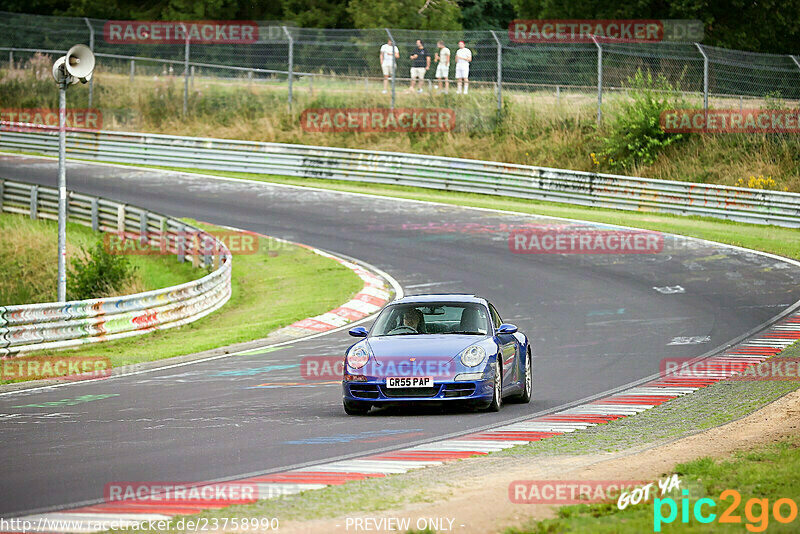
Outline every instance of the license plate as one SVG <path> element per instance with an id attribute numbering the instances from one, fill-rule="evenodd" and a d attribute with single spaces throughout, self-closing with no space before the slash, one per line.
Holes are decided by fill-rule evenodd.
<path id="1" fill-rule="evenodd" d="M 388 388 L 399 388 L 422 387 L 433 387 L 434 384 L 433 377 L 387 377 L 386 382 Z"/>

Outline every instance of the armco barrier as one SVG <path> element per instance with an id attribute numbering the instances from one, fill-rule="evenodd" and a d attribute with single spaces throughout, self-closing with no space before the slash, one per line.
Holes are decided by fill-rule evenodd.
<path id="1" fill-rule="evenodd" d="M 475 160 L 386 152 L 150 134 L 105 131 L 93 132 L 71 131 L 67 136 L 67 152 L 72 157 L 115 162 L 243 172 L 414 186 L 427 188 L 498 195 L 606 208 L 713 217 L 751 223 L 800 227 L 800 194 L 793 193 L 650 179 Z M 0 121 L 0 149 L 56 154 L 57 148 L 57 132 L 44 129 L 37 131 L 4 131 L 31 126 Z"/>
<path id="2" fill-rule="evenodd" d="M 172 236 L 169 252 L 175 254 L 179 261 L 191 260 L 194 265 L 215 269 L 209 274 L 186 284 L 132 295 L 79 301 L 9 306 L 0 306 L 0 356 L 8 357 L 36 350 L 67 347 L 142 334 L 150 331 L 178 326 L 194 321 L 218 309 L 229 299 L 231 292 L 231 256 L 224 244 L 215 239 L 214 254 L 191 256 L 182 246 L 187 232 L 210 236 L 201 230 L 183 222 L 136 207 L 96 197 L 68 192 L 68 220 L 102 231 L 152 236 L 163 235 Z M 57 189 L 0 179 L 0 212 L 28 215 L 32 218 L 57 220 L 58 194 Z"/>

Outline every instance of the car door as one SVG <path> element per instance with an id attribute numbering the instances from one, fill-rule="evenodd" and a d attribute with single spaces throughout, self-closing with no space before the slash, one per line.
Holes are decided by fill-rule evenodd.
<path id="1" fill-rule="evenodd" d="M 497 330 L 502 323 L 502 320 L 494 306 L 490 302 L 489 307 L 497 341 L 501 348 L 503 367 L 503 386 L 513 384 L 518 381 L 518 357 L 517 340 L 513 334 L 497 334 Z"/>

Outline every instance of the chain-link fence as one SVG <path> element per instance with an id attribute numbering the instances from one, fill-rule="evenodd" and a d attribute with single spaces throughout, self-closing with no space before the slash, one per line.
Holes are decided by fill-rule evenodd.
<path id="1" fill-rule="evenodd" d="M 286 100 L 291 109 L 295 93 L 345 95 L 357 90 L 379 92 L 390 87 L 383 106 L 394 107 L 396 93 L 406 91 L 416 39 L 422 40 L 431 56 L 438 50 L 436 43 L 441 39 L 452 52 L 448 71 L 451 86 L 455 83 L 455 54 L 462 39 L 473 54 L 468 74 L 471 92 L 488 96 L 479 105 L 503 108 L 503 97 L 546 92 L 560 99 L 564 92 L 581 95 L 583 104 L 596 105 L 600 120 L 604 92 L 625 92 L 636 72 L 644 72 L 695 98 L 702 98 L 706 108 L 715 106 L 713 99 L 729 106 L 738 99 L 740 109 L 745 99 L 800 100 L 800 58 L 789 55 L 760 54 L 719 48 L 693 43 L 667 42 L 624 42 L 603 38 L 591 43 L 547 43 L 525 44 L 511 41 L 507 30 L 446 32 L 393 29 L 346 30 L 297 28 L 275 21 L 257 21 L 257 36 L 250 42 L 209 44 L 193 42 L 132 42 L 120 44 L 108 38 L 106 20 L 28 15 L 0 12 L 0 51 L 7 53 L 10 67 L 39 51 L 59 55 L 78 42 L 90 45 L 99 59 L 99 70 L 134 77 L 168 75 L 184 77 L 184 113 L 190 87 L 196 77 L 245 80 L 249 83 L 271 83 L 287 92 Z M 380 47 L 392 38 L 400 53 L 393 73 L 385 83 L 379 59 Z M 435 83 L 436 64 L 432 62 L 423 82 L 424 93 L 434 96 L 443 90 Z"/>

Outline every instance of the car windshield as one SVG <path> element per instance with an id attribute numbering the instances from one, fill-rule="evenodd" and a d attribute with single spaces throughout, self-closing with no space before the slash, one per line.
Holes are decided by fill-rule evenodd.
<path id="1" fill-rule="evenodd" d="M 473 303 L 419 303 L 415 304 L 398 304 L 387 307 L 380 315 L 376 321 L 371 333 L 372 336 L 418 335 L 419 334 L 447 334 L 486 335 L 490 328 L 490 324 L 487 310 L 483 306 Z"/>

